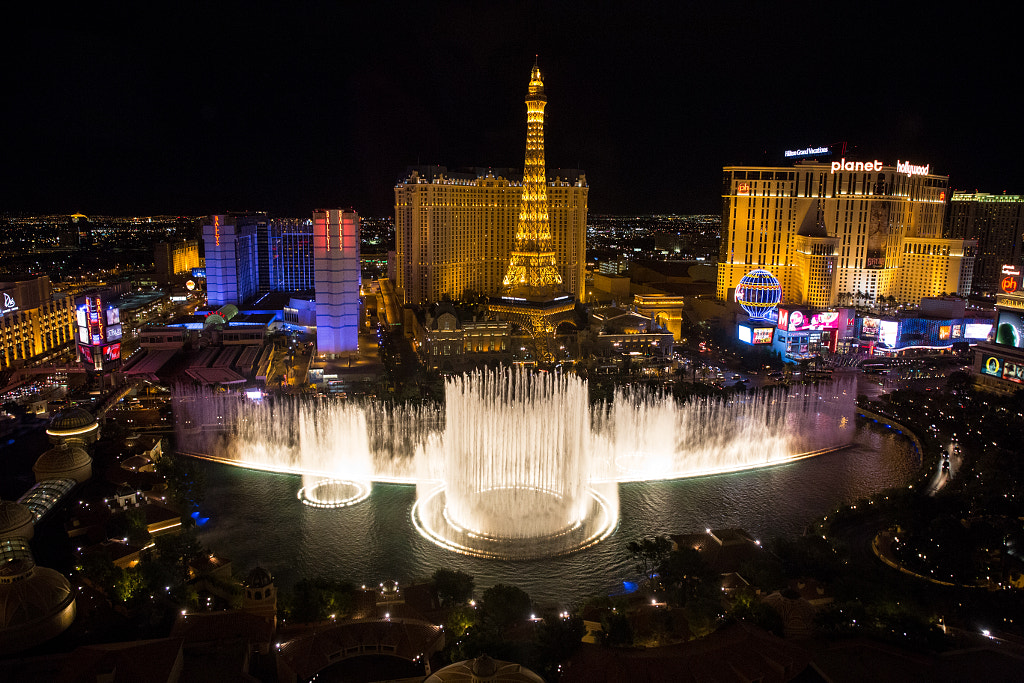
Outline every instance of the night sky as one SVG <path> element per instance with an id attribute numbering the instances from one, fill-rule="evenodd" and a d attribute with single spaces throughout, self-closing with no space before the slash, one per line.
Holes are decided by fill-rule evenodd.
<path id="1" fill-rule="evenodd" d="M 588 175 L 592 213 L 717 212 L 723 164 L 782 162 L 782 150 L 847 141 L 847 158 L 931 164 L 933 172 L 950 175 L 953 188 L 1023 194 L 1019 16 L 958 6 L 955 16 L 938 4 L 881 3 L 865 11 L 861 3 L 715 3 L 707 10 L 688 3 L 422 2 L 412 3 L 302 3 L 139 3 L 138 14 L 105 14 L 94 4 L 8 21 L 0 53 L 4 55 L 0 211 L 105 214 L 199 214 L 249 208 L 302 217 L 318 207 L 351 206 L 365 216 L 391 214 L 394 184 L 408 165 L 522 167 L 525 135 L 525 92 L 536 53 L 548 93 L 546 137 L 548 167 L 582 168 Z"/>

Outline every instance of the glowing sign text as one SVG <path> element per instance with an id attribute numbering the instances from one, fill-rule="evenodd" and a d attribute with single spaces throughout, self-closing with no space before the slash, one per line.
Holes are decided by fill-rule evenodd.
<path id="1" fill-rule="evenodd" d="M 896 167 L 898 172 L 904 173 L 909 177 L 916 175 L 926 175 L 929 173 L 930 165 L 918 166 L 920 165 L 912 165 L 909 161 L 905 162 L 900 162 L 898 159 Z"/>
<path id="2" fill-rule="evenodd" d="M 829 154 L 829 147 L 810 147 L 800 150 L 786 150 L 783 155 L 788 158 L 791 157 L 812 156 L 822 154 Z"/>
<path id="3" fill-rule="evenodd" d="M 873 162 L 849 162 L 843 157 L 839 162 L 831 162 L 831 173 L 833 174 L 838 171 L 880 171 L 883 167 L 883 162 L 876 160 Z"/>

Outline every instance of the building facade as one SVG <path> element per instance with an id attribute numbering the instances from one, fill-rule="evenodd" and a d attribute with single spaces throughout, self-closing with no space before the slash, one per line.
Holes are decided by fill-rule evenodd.
<path id="1" fill-rule="evenodd" d="M 23 365 L 30 360 L 58 350 L 71 344 L 74 337 L 75 312 L 73 298 L 63 295 L 54 296 L 48 275 L 30 280 L 0 283 L 0 370 Z"/>
<path id="2" fill-rule="evenodd" d="M 719 259 L 717 297 L 725 301 L 745 273 L 754 268 L 767 268 L 781 281 L 784 302 L 821 308 L 892 296 L 904 302 L 917 304 L 921 297 L 949 293 L 968 294 L 974 255 L 974 243 L 963 239 L 944 239 L 942 230 L 948 177 L 930 173 L 930 167 L 899 161 L 893 166 L 880 161 L 850 162 L 844 160 L 831 162 L 806 162 L 790 167 L 726 167 L 723 171 L 723 231 Z"/>
<path id="3" fill-rule="evenodd" d="M 205 249 L 208 304 L 218 307 L 228 304 L 241 304 L 259 291 L 259 265 L 257 243 L 257 229 L 266 230 L 266 214 L 222 214 L 209 216 L 204 222 L 202 232 Z"/>
<path id="4" fill-rule="evenodd" d="M 971 289 L 979 293 L 1000 292 L 1003 266 L 1011 266 L 1019 271 L 1024 261 L 1024 195 L 995 195 L 984 193 L 953 192 L 948 210 L 947 238 L 978 240 L 978 246 Z"/>
<path id="5" fill-rule="evenodd" d="M 472 173 L 450 173 L 443 167 L 414 168 L 395 188 L 396 270 L 397 286 L 404 295 L 404 303 L 421 304 L 439 301 L 446 296 L 459 301 L 468 293 L 490 296 L 501 291 L 513 248 L 523 190 L 522 182 L 508 180 L 508 175 L 500 170 L 480 169 Z M 548 218 L 558 271 L 565 291 L 581 297 L 584 284 L 585 248 L 588 187 L 584 173 L 560 171 L 547 175 Z"/>
<path id="6" fill-rule="evenodd" d="M 171 243 L 161 242 L 154 246 L 154 269 L 157 274 L 167 276 L 185 274 L 190 274 L 193 269 L 200 267 L 199 250 L 198 240 L 183 240 Z"/>
<path id="7" fill-rule="evenodd" d="M 353 352 L 358 349 L 359 298 L 361 280 L 360 265 L 359 215 L 348 209 L 315 210 L 313 217 L 313 247 L 315 274 L 317 345 L 318 354 L 328 356 Z"/>
<path id="8" fill-rule="evenodd" d="M 257 294 L 274 291 L 291 292 L 314 290 L 315 276 L 313 237 L 313 223 L 312 219 L 268 218 L 265 213 L 212 215 L 203 224 L 203 237 L 206 253 L 207 292 L 209 305 L 240 304 Z"/>

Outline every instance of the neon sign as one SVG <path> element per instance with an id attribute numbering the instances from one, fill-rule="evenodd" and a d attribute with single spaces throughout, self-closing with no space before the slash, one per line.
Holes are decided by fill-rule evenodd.
<path id="1" fill-rule="evenodd" d="M 909 161 L 905 162 L 900 162 L 898 159 L 896 167 L 898 173 L 904 173 L 909 177 L 916 175 L 928 175 L 930 167 L 930 164 L 922 166 L 916 165 L 912 165 Z"/>
<path id="2" fill-rule="evenodd" d="M 5 292 L 3 295 L 3 306 L 0 310 L 0 315 L 4 315 L 10 312 L 18 310 L 18 307 L 14 298 L 9 294 Z"/>
<path id="3" fill-rule="evenodd" d="M 829 147 L 811 147 L 800 150 L 787 150 L 783 153 L 786 158 L 793 157 L 813 156 L 823 154 L 828 154 L 830 151 Z"/>
<path id="4" fill-rule="evenodd" d="M 1016 276 L 1008 275 L 1001 280 L 1001 290 L 1007 294 L 1016 292 L 1019 287 L 1019 281 Z"/>
<path id="5" fill-rule="evenodd" d="M 876 160 L 872 162 L 849 162 L 843 157 L 839 162 L 831 162 L 831 173 L 833 174 L 839 171 L 881 171 L 883 167 L 883 162 Z"/>
<path id="6" fill-rule="evenodd" d="M 812 330 L 839 329 L 839 311 L 827 311 L 814 314 L 806 313 L 796 310 L 779 309 L 779 329 L 792 332 Z"/>

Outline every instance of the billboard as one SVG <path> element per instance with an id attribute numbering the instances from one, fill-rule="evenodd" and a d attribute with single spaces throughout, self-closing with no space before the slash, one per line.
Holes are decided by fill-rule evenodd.
<path id="1" fill-rule="evenodd" d="M 103 355 L 104 359 L 109 361 L 118 360 L 120 357 L 120 343 L 115 343 L 103 347 Z"/>
<path id="2" fill-rule="evenodd" d="M 982 357 L 981 368 L 981 374 L 997 377 L 1001 379 L 1013 382 L 1020 384 L 1024 384 L 1024 366 L 1000 357 L 986 354 Z"/>
<path id="3" fill-rule="evenodd" d="M 864 318 L 862 324 L 861 337 L 867 339 L 877 339 L 879 334 L 879 326 L 880 320 L 877 318 Z"/>
<path id="4" fill-rule="evenodd" d="M 793 332 L 809 330 L 838 329 L 840 325 L 840 315 L 838 311 L 827 311 L 815 313 L 780 308 L 778 327 L 783 330 Z"/>
<path id="5" fill-rule="evenodd" d="M 948 341 L 951 337 L 951 326 L 947 325 L 943 326 L 939 326 L 938 335 L 938 339 L 941 341 Z"/>
<path id="6" fill-rule="evenodd" d="M 964 325 L 964 337 L 970 339 L 987 339 L 992 329 L 992 324 L 986 324 L 968 323 Z"/>
<path id="7" fill-rule="evenodd" d="M 898 341 L 899 329 L 899 325 L 898 321 L 881 320 L 879 326 L 880 334 L 879 336 L 881 343 L 891 348 L 895 348 Z"/>
<path id="8" fill-rule="evenodd" d="M 1016 348 L 1024 348 L 1024 318 L 1020 312 L 1012 311 L 1000 310 L 998 316 L 996 327 L 995 343 Z M 968 324 L 968 329 L 972 326 Z"/>
<path id="9" fill-rule="evenodd" d="M 747 324 L 740 324 L 737 329 L 737 338 L 744 343 L 756 345 L 771 344 L 774 336 L 775 327 L 757 327 Z"/>
<path id="10" fill-rule="evenodd" d="M 890 234 L 890 203 L 885 201 L 874 201 L 869 203 L 871 207 L 869 215 L 865 267 L 869 269 L 884 269 L 886 248 Z"/>

